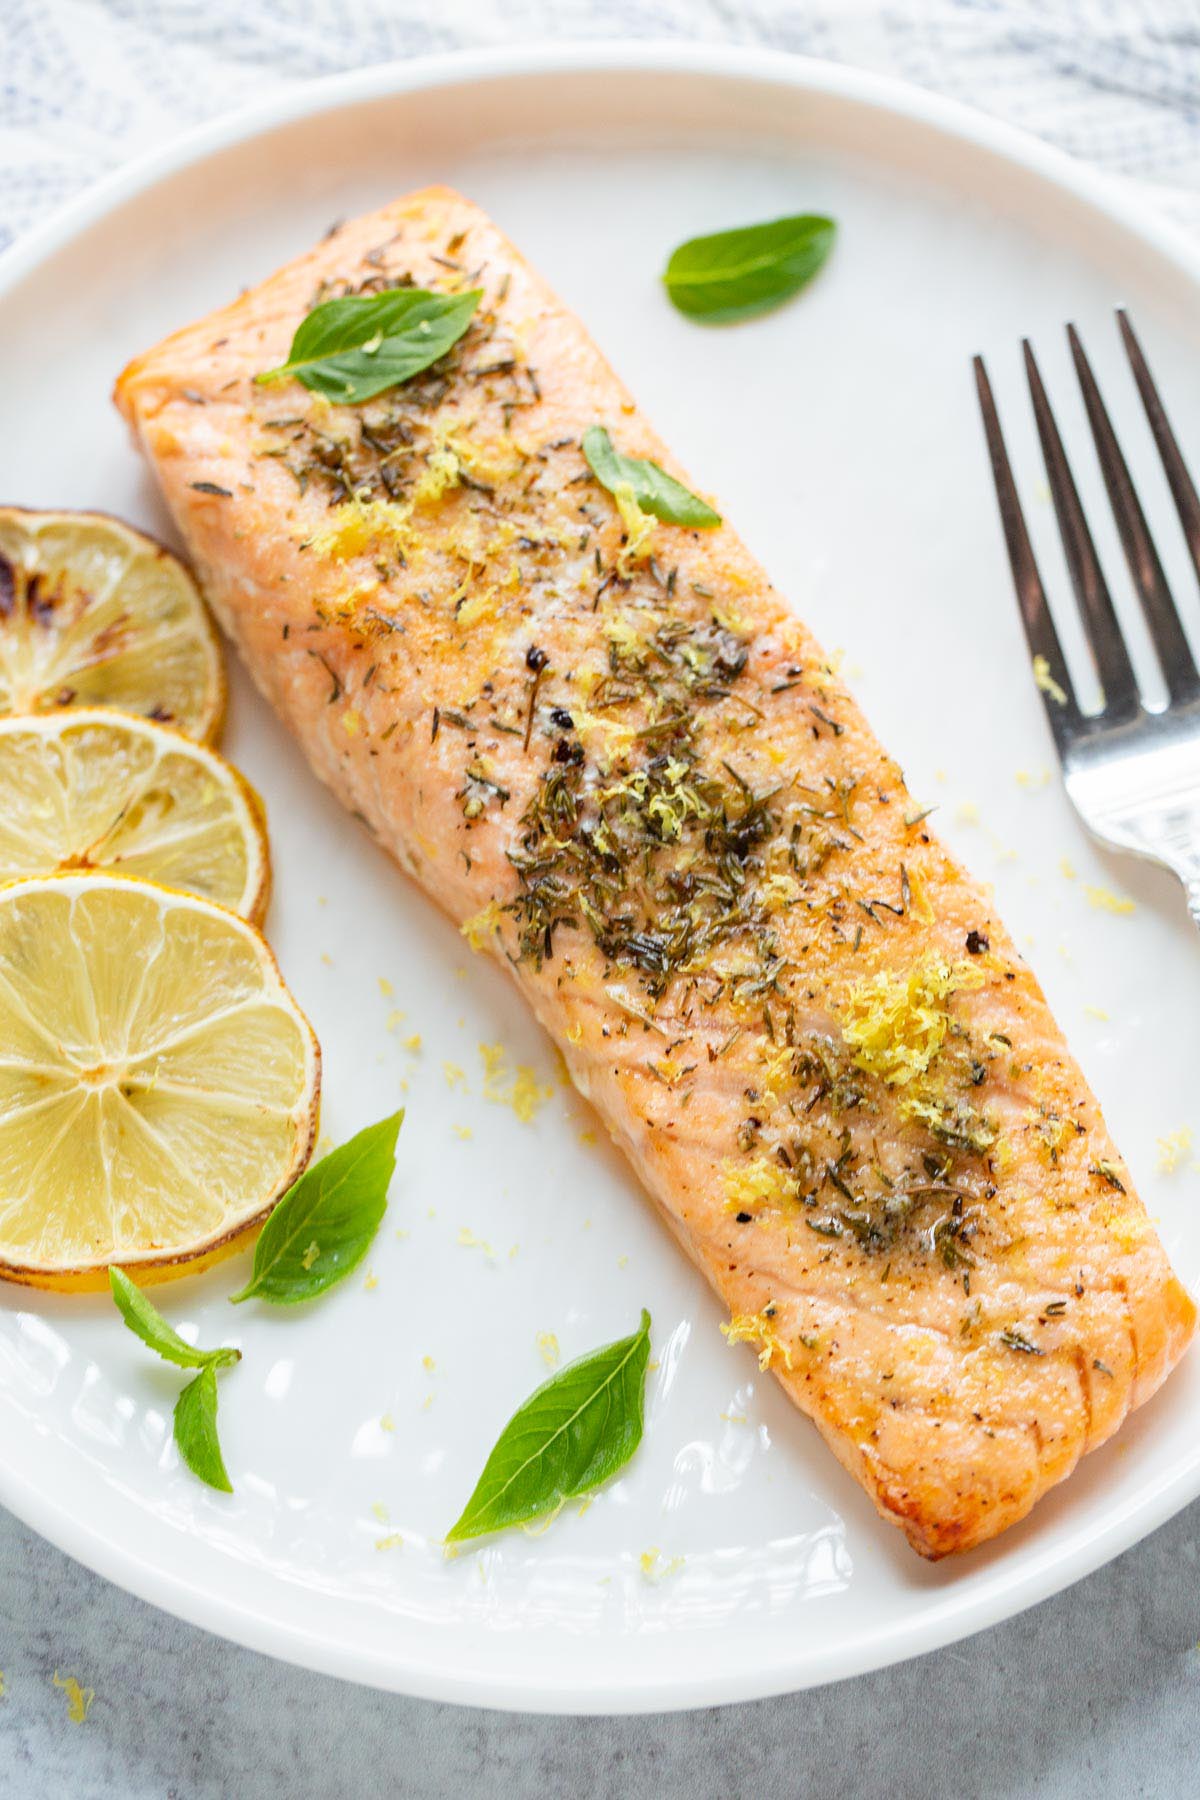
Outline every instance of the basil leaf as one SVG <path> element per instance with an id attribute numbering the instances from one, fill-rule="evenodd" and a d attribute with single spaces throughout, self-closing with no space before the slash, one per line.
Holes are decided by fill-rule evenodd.
<path id="1" fill-rule="evenodd" d="M 251 1281 L 231 1298 L 234 1304 L 255 1296 L 276 1304 L 293 1304 L 313 1298 L 343 1279 L 361 1262 L 373 1240 L 386 1210 L 387 1191 L 395 1167 L 395 1144 L 404 1115 L 402 1110 L 369 1127 L 306 1170 L 275 1208 L 257 1240 Z"/>
<path id="2" fill-rule="evenodd" d="M 239 1360 L 242 1352 L 229 1347 L 206 1351 L 186 1343 L 129 1277 L 118 1267 L 109 1267 L 109 1280 L 112 1296 L 127 1326 L 150 1348 L 167 1361 L 183 1368 L 219 1367 Z"/>
<path id="3" fill-rule="evenodd" d="M 834 221 L 824 216 L 804 214 L 690 239 L 673 251 L 662 278 L 672 303 L 688 317 L 711 324 L 730 323 L 767 311 L 791 297 L 817 273 L 832 248 L 837 228 Z"/>
<path id="4" fill-rule="evenodd" d="M 260 385 L 293 377 L 334 402 L 358 404 L 417 375 L 443 356 L 465 334 L 482 296 L 482 289 L 450 295 L 417 288 L 401 288 L 368 295 L 347 296 L 322 302 L 307 315 L 295 333 L 287 363 L 254 377 Z"/>
<path id="5" fill-rule="evenodd" d="M 227 1493 L 233 1491 L 223 1460 L 217 1432 L 217 1388 L 215 1367 L 211 1365 L 204 1368 L 180 1393 L 174 1411 L 174 1437 L 183 1461 L 192 1472 L 211 1487 Z"/>
<path id="6" fill-rule="evenodd" d="M 174 1436 L 185 1464 L 210 1486 L 226 1492 L 233 1492 L 221 1455 L 216 1426 L 217 1395 L 216 1376 L 219 1369 L 240 1360 L 241 1352 L 229 1346 L 206 1351 L 187 1344 L 121 1269 L 109 1267 L 110 1291 L 126 1325 L 153 1351 L 176 1366 L 200 1370 L 181 1392 L 174 1410 Z"/>
<path id="7" fill-rule="evenodd" d="M 563 1501 L 590 1493 L 620 1470 L 633 1455 L 643 1436 L 645 1378 L 650 1346 L 650 1316 L 644 1309 L 637 1333 L 594 1351 L 563 1368 L 537 1389 L 510 1419 L 493 1449 L 465 1510 L 447 1535 L 447 1543 L 465 1540 L 535 1519 L 557 1508 Z"/>
<path id="8" fill-rule="evenodd" d="M 614 449 L 608 431 L 594 424 L 585 431 L 582 441 L 584 455 L 594 475 L 609 492 L 628 491 L 641 510 L 669 523 L 705 529 L 721 525 L 721 516 L 705 502 L 688 490 L 651 460 L 623 456 Z"/>

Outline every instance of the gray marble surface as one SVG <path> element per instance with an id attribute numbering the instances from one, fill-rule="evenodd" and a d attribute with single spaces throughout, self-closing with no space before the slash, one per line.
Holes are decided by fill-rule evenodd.
<path id="1" fill-rule="evenodd" d="M 1004 1626 L 929 1657 L 833 1687 L 752 1705 L 646 1718 L 559 1719 L 495 1714 L 395 1698 L 285 1667 L 190 1628 L 109 1586 L 8 1518 L 0 1517 L 0 1657 L 6 1692 L 0 1703 L 0 1795 L 19 1800 L 257 1800 L 258 1796 L 500 1800 L 760 1800 L 1075 1800 L 1172 1800 L 1196 1794 L 1200 1720 L 1200 1506 L 1199 1502 L 1151 1538 L 1082 1584 Z M 64 1694 L 52 1686 L 55 1670 L 73 1673 L 97 1694 L 85 1725 L 70 1723 Z"/>
<path id="2" fill-rule="evenodd" d="M 1104 1571 L 1011 1623 L 931 1657 L 827 1689 L 754 1705 L 673 1716 L 583 1720 L 502 1716 L 397 1699 L 283 1667 L 186 1626 L 117 1591 L 0 1513 L 0 1795 L 5 1800 L 193 1800 L 485 1796 L 490 1800 L 692 1800 L 816 1796 L 823 1800 L 1065 1800 L 1195 1795 L 1200 1727 L 1200 1503 Z M 8 241 L 100 170 L 215 110 L 299 78 L 386 57 L 543 34 L 714 37 L 843 58 L 904 75 L 994 110 L 1141 182 L 1147 200 L 1191 224 L 1200 218 L 1200 10 L 1192 0 L 708 0 L 440 0 L 355 0 L 207 0 L 204 8 L 159 0 L 0 0 L 0 242 Z M 71 1724 L 56 1670 L 96 1690 L 86 1724 Z"/>

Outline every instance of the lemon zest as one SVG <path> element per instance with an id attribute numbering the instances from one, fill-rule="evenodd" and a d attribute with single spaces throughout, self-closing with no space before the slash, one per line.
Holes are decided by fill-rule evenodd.
<path id="1" fill-rule="evenodd" d="M 483 952 L 489 940 L 499 932 L 504 913 L 498 902 L 492 899 L 460 927 L 461 935 L 465 937 L 471 950 L 476 953 Z"/>
<path id="2" fill-rule="evenodd" d="M 773 874 L 760 884 L 759 898 L 764 910 L 770 913 L 777 913 L 793 906 L 800 900 L 802 891 L 799 883 L 793 876 L 786 874 Z"/>
<path id="3" fill-rule="evenodd" d="M 471 1228 L 462 1225 L 458 1230 L 456 1242 L 460 1247 L 481 1249 L 487 1259 L 495 1259 L 495 1252 L 493 1246 L 486 1240 L 477 1236 Z"/>
<path id="4" fill-rule="evenodd" d="M 852 984 L 841 1012 L 842 1033 L 858 1067 L 900 1088 L 925 1075 L 944 1043 L 949 1024 L 948 1000 L 955 992 L 981 986 L 984 976 L 968 963 L 951 964 L 931 956 L 899 976 L 883 971 Z"/>
<path id="5" fill-rule="evenodd" d="M 1150 1230 L 1149 1222 L 1143 1215 L 1129 1211 L 1111 1212 L 1102 1222 L 1124 1250 L 1133 1250 L 1147 1236 Z"/>
<path id="6" fill-rule="evenodd" d="M 655 1585 L 678 1573 L 685 1565 L 685 1558 L 680 1554 L 664 1560 L 660 1548 L 656 1546 L 640 1553 L 639 1565 L 642 1576 L 650 1585 Z"/>
<path id="7" fill-rule="evenodd" d="M 547 1367 L 552 1368 L 556 1367 L 560 1358 L 560 1350 L 558 1338 L 555 1333 L 544 1331 L 537 1334 L 536 1343 L 540 1354 Z"/>
<path id="8" fill-rule="evenodd" d="M 317 556 L 345 562 L 369 551 L 394 550 L 404 553 L 412 544 L 411 507 L 383 499 L 362 500 L 357 497 L 329 509 L 329 522 L 317 530 L 306 543 Z"/>
<path id="9" fill-rule="evenodd" d="M 68 1719 L 75 1724 L 84 1724 L 96 1696 L 92 1688 L 82 1688 L 76 1678 L 72 1676 L 62 1678 L 56 1669 L 53 1678 L 53 1685 L 65 1693 L 68 1705 Z"/>
<path id="10" fill-rule="evenodd" d="M 781 1197 L 783 1189 L 780 1168 L 765 1155 L 761 1153 L 744 1162 L 728 1159 L 723 1166 L 722 1174 L 726 1208 L 732 1212 L 745 1211 L 761 1205 L 777 1202 Z"/>
<path id="11" fill-rule="evenodd" d="M 521 1522 L 520 1527 L 521 1531 L 529 1538 L 541 1538 L 553 1525 L 566 1502 L 566 1497 L 562 1495 L 554 1507 L 544 1518 L 534 1522 Z"/>
<path id="12" fill-rule="evenodd" d="M 656 521 L 652 515 L 644 511 L 638 503 L 630 483 L 619 483 L 612 493 L 625 529 L 626 541 L 619 554 L 618 565 L 623 574 L 630 564 L 645 554 L 653 535 Z"/>
<path id="13" fill-rule="evenodd" d="M 1084 892 L 1088 903 L 1097 910 L 1105 911 L 1115 915 L 1130 915 L 1136 911 L 1136 903 L 1131 899 L 1121 897 L 1104 887 L 1095 885 L 1085 885 Z"/>
<path id="14" fill-rule="evenodd" d="M 469 628 L 495 616 L 496 606 L 495 590 L 486 588 L 475 594 L 465 597 L 457 607 L 456 614 L 456 621 L 461 627 Z"/>
<path id="15" fill-rule="evenodd" d="M 775 1331 L 773 1321 L 775 1315 L 771 1306 L 766 1306 L 756 1314 L 734 1314 L 727 1324 L 722 1323 L 719 1328 L 730 1345 L 744 1342 L 759 1345 L 758 1362 L 759 1368 L 764 1371 L 770 1367 L 775 1353 L 779 1353 L 787 1370 L 792 1368 L 791 1352 Z"/>
<path id="16" fill-rule="evenodd" d="M 544 1103 L 554 1096 L 553 1083 L 542 1084 L 531 1065 L 518 1065 L 513 1073 L 508 1067 L 506 1050 L 502 1043 L 489 1044 L 481 1042 L 478 1047 L 484 1070 L 483 1092 L 485 1099 L 495 1103 L 509 1106 L 521 1123 L 530 1123 Z"/>
<path id="17" fill-rule="evenodd" d="M 1174 1174 L 1193 1149 L 1193 1133 L 1191 1127 L 1183 1126 L 1157 1139 L 1158 1155 L 1156 1165 L 1159 1172 L 1167 1175 Z"/>
<path id="18" fill-rule="evenodd" d="M 426 468 L 410 491 L 413 505 L 432 505 L 461 483 L 462 464 L 456 451 L 447 445 L 442 445 L 430 451 L 426 459 Z"/>
<path id="19" fill-rule="evenodd" d="M 1048 659 L 1043 654 L 1038 654 L 1033 657 L 1032 666 L 1035 683 L 1038 689 L 1058 705 L 1065 707 L 1068 703 L 1068 696 L 1052 675 Z"/>

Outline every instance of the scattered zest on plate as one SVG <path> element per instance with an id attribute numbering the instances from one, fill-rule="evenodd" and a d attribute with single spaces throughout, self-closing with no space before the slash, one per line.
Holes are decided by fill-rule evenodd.
<path id="1" fill-rule="evenodd" d="M 804 214 L 688 239 L 672 253 L 662 280 L 675 307 L 690 318 L 708 324 L 733 323 L 769 310 L 785 302 L 811 280 L 829 256 L 837 233 L 834 220 L 820 215 Z"/>
<path id="2" fill-rule="evenodd" d="M 568 1500 L 590 1494 L 624 1468 L 640 1444 L 644 1426 L 644 1386 L 650 1347 L 651 1316 L 644 1310 L 635 1333 L 585 1355 L 556 1372 L 519 1407 L 498 1438 L 465 1509 L 445 1538 L 450 1545 L 552 1515 Z"/>

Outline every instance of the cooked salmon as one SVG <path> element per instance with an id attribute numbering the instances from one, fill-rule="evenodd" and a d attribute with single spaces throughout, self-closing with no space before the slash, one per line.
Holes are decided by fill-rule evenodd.
<path id="1" fill-rule="evenodd" d="M 602 488 L 581 451 L 588 427 L 606 425 L 615 448 L 689 482 L 586 333 L 485 214 L 440 187 L 417 193 L 340 229 L 256 288 L 130 364 L 116 390 L 224 627 L 317 773 L 480 949 L 505 963 L 677 1237 L 728 1310 L 727 1339 L 748 1342 L 880 1509 L 929 1558 L 976 1546 L 1020 1518 L 1157 1388 L 1188 1345 L 1196 1320 L 1059 1027 L 982 887 L 945 851 L 824 654 L 726 523 L 705 531 L 655 521 L 628 488 Z M 293 381 L 257 386 L 253 377 L 286 361 L 295 328 L 319 299 L 404 285 L 484 294 L 466 335 L 429 370 L 361 405 L 337 406 Z"/>

